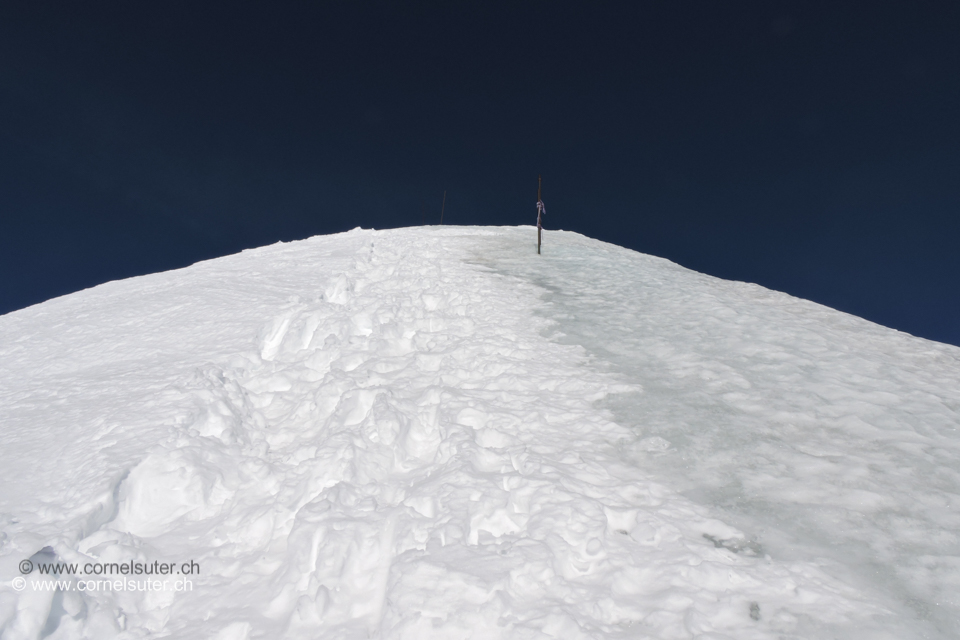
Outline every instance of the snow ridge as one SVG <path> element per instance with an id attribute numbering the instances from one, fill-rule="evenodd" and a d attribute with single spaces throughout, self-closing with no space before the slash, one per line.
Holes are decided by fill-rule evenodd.
<path id="1" fill-rule="evenodd" d="M 59 460 L 97 460 L 74 495 L 51 474 L 42 485 L 51 509 L 31 518 L 27 513 L 36 496 L 21 488 L 21 503 L 8 502 L 1 559 L 0 623 L 4 638 L 455 638 L 653 638 L 900 637 L 887 608 L 805 560 L 777 561 L 757 542 L 653 478 L 623 448 L 638 438 L 596 404 L 611 394 L 643 391 L 592 365 L 584 349 L 550 336 L 556 325 L 542 314 L 545 288 L 476 264 L 478 245 L 516 239 L 529 230 L 444 229 L 436 230 L 359 231 L 264 249 L 168 275 L 195 292 L 214 285 L 224 265 L 233 265 L 246 277 L 223 281 L 244 295 L 221 306 L 223 333 L 200 323 L 181 359 L 202 361 L 188 371 L 159 366 L 121 385 L 131 404 L 150 397 L 154 419 L 146 425 L 116 423 L 133 405 L 48 407 L 49 420 L 66 414 L 80 432 L 76 453 L 61 453 Z M 10 586 L 17 562 L 27 557 L 84 563 L 191 559 L 201 567 L 190 592 L 43 592 L 32 588 L 41 578 L 30 574 L 23 592 Z M 27 423 L 35 416 L 28 386 L 45 380 L 28 380 L 3 411 L 18 437 L 3 440 L 8 452 L 23 451 Z M 663 438 L 647 438 L 637 445 L 654 454 L 670 446 Z M 193 318 L 189 305 L 178 312 L 188 334 Z M 254 265 L 272 289 L 249 281 Z M 70 366 L 81 373 L 93 365 L 79 357 Z M 60 511 L 74 497 L 84 508 Z M 157 278 L 156 296 L 172 295 Z M 0 319 L 11 328 L 25 315 Z M 174 346 L 143 347 L 154 355 Z"/>

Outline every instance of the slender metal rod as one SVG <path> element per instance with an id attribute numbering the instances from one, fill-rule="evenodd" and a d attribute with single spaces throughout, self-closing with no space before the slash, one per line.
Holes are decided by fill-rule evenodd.
<path id="1" fill-rule="evenodd" d="M 541 192 L 542 180 L 540 175 L 538 173 L 538 202 L 537 231 L 537 252 L 539 256 L 541 253 L 541 238 L 542 232 L 540 204 L 541 202 Z"/>

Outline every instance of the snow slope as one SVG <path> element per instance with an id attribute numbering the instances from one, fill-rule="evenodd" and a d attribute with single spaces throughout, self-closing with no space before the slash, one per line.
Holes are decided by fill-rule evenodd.
<path id="1" fill-rule="evenodd" d="M 960 437 L 960 349 L 913 338 L 789 296 L 696 274 L 673 264 L 566 232 L 546 233 L 544 256 L 536 257 L 532 229 L 445 227 L 347 233 L 257 249 L 184 269 L 105 285 L 0 317 L 0 626 L 3 638 L 830 638 L 952 638 L 960 635 Z M 24 561 L 197 563 L 190 590 L 78 591 L 85 575 L 66 576 L 58 591 L 37 570 L 23 576 L 17 566 Z"/>

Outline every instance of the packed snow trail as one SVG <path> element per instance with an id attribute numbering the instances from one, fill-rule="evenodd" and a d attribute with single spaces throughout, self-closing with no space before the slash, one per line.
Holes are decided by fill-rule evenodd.
<path id="1" fill-rule="evenodd" d="M 910 406 L 893 415 L 898 435 L 877 445 L 942 459 L 945 469 L 956 462 L 958 350 L 912 339 L 789 297 L 701 276 L 664 262 L 570 234 L 550 233 L 543 257 L 536 257 L 532 229 L 442 228 L 344 233 L 250 251 L 176 271 L 109 284 L 0 317 L 0 457 L 0 627 L 4 638 L 800 638 L 950 638 L 950 601 L 941 615 L 916 615 L 887 583 L 868 584 L 857 557 L 847 565 L 821 552 L 822 540 L 778 552 L 796 536 L 796 504 L 840 502 L 849 521 L 874 517 L 877 501 L 833 471 L 806 472 L 820 457 L 848 457 L 854 479 L 890 487 L 859 435 L 901 395 Z M 913 538 L 928 537 L 929 584 L 942 589 L 960 573 L 949 569 L 957 478 L 907 456 L 897 460 L 905 488 L 880 504 L 893 510 L 912 491 L 914 522 L 881 534 L 894 559 Z M 65 575 L 61 590 L 44 590 L 45 576 L 17 571 L 23 563 L 196 562 L 190 591 L 77 590 L 90 575 Z M 767 451 L 754 438 L 762 422 L 767 440 L 833 448 L 830 453 L 807 452 L 808 466 L 770 453 L 736 477 L 758 497 L 729 508 L 728 460 L 741 446 L 748 456 Z M 832 381 L 819 376 L 835 345 L 818 333 L 843 330 L 850 357 L 870 362 L 887 353 L 885 376 Z M 747 516 L 772 495 L 782 534 L 772 539 Z M 808 339 L 822 347 L 816 362 L 795 360 Z M 858 542 L 867 524 L 837 532 L 842 544 Z M 933 372 L 907 379 L 899 357 Z M 786 402 L 819 423 L 784 417 Z M 798 423 L 819 431 L 801 442 L 794 436 Z M 680 458 L 705 467 L 672 473 Z M 596 356 L 613 343 L 607 366 Z M 891 570 L 906 591 L 913 583 Z M 823 414 L 840 406 L 851 413 Z"/>

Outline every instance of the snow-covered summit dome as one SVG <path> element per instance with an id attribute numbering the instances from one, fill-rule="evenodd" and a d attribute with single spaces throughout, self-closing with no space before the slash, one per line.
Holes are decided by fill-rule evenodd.
<path id="1" fill-rule="evenodd" d="M 532 228 L 443 227 L 353 232 L 266 247 L 168 272 L 103 285 L 0 317 L 0 626 L 3 638 L 699 638 L 953 638 L 960 635 L 960 349 L 905 335 L 791 296 L 695 273 L 666 261 L 569 233 L 548 231 L 539 257 Z"/>

